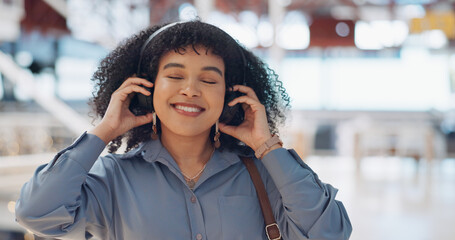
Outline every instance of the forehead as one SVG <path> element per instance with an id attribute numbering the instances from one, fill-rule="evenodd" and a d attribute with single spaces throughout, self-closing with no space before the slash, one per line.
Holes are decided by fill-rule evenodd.
<path id="1" fill-rule="evenodd" d="M 204 46 L 195 46 L 191 46 L 181 47 L 177 49 L 169 51 L 163 54 L 160 60 L 160 70 L 164 64 L 171 62 L 175 62 L 184 64 L 199 65 L 211 65 L 216 66 L 220 68 L 224 71 L 224 62 L 223 58 L 213 52 L 213 50 Z"/>

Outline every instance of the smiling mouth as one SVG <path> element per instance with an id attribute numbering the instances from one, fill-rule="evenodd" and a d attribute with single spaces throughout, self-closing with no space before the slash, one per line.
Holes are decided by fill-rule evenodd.
<path id="1" fill-rule="evenodd" d="M 205 109 L 197 107 L 191 106 L 185 106 L 176 104 L 172 104 L 173 107 L 179 110 L 184 111 L 190 113 L 198 113 L 204 111 Z"/>

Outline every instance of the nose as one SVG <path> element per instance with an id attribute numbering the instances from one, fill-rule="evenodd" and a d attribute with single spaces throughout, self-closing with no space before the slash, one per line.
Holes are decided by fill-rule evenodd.
<path id="1" fill-rule="evenodd" d="M 200 89 L 199 88 L 199 84 L 197 80 L 195 79 L 187 79 L 189 80 L 185 81 L 180 92 L 182 94 L 188 97 L 197 97 L 201 95 Z"/>

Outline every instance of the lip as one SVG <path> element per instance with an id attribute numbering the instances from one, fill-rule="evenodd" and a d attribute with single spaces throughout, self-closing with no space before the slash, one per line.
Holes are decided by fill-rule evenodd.
<path id="1" fill-rule="evenodd" d="M 172 103 L 171 105 L 174 110 L 180 114 L 191 117 L 196 117 L 198 116 L 205 111 L 205 108 L 202 107 L 196 104 L 179 102 L 175 102 L 177 103 Z M 177 105 L 180 106 L 192 108 L 196 108 L 200 110 L 201 111 L 195 112 L 191 112 L 176 108 Z"/>

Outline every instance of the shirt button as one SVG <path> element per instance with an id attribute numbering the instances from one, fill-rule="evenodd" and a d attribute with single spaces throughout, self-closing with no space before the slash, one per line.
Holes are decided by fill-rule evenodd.
<path id="1" fill-rule="evenodd" d="M 195 203 L 196 201 L 196 197 L 194 196 L 193 195 L 190 199 L 192 203 Z"/>
<path id="2" fill-rule="evenodd" d="M 202 234 L 197 234 L 196 237 L 197 240 L 202 240 L 203 236 L 202 238 Z"/>

